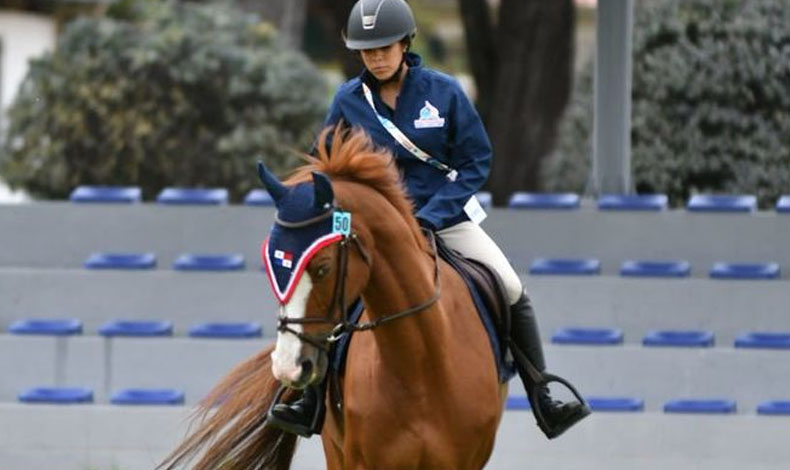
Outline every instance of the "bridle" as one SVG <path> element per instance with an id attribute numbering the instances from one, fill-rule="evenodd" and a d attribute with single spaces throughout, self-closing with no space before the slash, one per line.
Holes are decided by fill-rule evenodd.
<path id="1" fill-rule="evenodd" d="M 372 264 L 371 257 L 362 244 L 357 233 L 353 231 L 348 235 L 343 235 L 342 239 L 338 242 L 337 273 L 332 302 L 328 306 L 326 315 L 321 318 L 292 318 L 282 315 L 278 318 L 278 332 L 293 334 L 300 340 L 313 346 L 328 354 L 333 344 L 338 341 L 346 334 L 351 332 L 372 330 L 382 325 L 404 317 L 418 313 L 428 308 L 437 302 L 440 296 L 439 265 L 435 239 L 431 232 L 426 232 L 431 243 L 434 262 L 434 279 L 435 291 L 432 297 L 420 304 L 396 313 L 380 317 L 370 322 L 354 323 L 349 319 L 345 291 L 348 269 L 349 246 L 353 244 L 369 268 Z M 300 228 L 317 223 L 331 216 L 339 208 L 333 205 L 323 214 L 302 222 L 288 222 L 280 220 L 276 214 L 274 222 L 288 228 Z M 294 324 L 300 325 L 311 324 L 333 324 L 331 331 L 314 335 L 309 335 L 288 326 Z M 342 317 L 338 323 L 334 318 L 333 311 L 339 307 Z"/>

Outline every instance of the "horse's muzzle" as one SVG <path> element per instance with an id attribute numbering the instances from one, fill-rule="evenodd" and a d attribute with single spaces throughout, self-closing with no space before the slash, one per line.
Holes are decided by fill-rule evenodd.
<path id="1" fill-rule="evenodd" d="M 315 359 L 309 358 L 305 358 L 301 359 L 298 366 L 290 370 L 286 373 L 275 374 L 275 378 L 287 387 L 297 389 L 302 389 L 308 386 L 320 383 L 323 379 L 326 372 L 328 361 L 325 354 L 318 354 Z"/>

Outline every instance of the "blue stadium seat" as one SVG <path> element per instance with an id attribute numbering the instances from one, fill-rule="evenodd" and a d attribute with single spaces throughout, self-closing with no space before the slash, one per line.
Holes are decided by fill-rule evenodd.
<path id="1" fill-rule="evenodd" d="M 751 195 L 694 195 L 689 200 L 687 204 L 687 210 L 693 212 L 752 212 L 756 210 L 757 206 L 757 200 L 755 196 Z"/>
<path id="2" fill-rule="evenodd" d="M 750 332 L 739 335 L 734 342 L 735 348 L 775 349 L 790 349 L 790 332 Z"/>
<path id="3" fill-rule="evenodd" d="M 537 258 L 532 263 L 530 267 L 530 274 L 539 275 L 595 275 L 600 273 L 601 265 L 600 261 L 596 259 L 557 259 Z"/>
<path id="4" fill-rule="evenodd" d="M 242 270 L 245 266 L 244 256 L 240 254 L 195 254 L 187 253 L 179 256 L 173 264 L 173 269 L 184 271 L 223 271 Z"/>
<path id="5" fill-rule="evenodd" d="M 556 331 L 552 338 L 552 343 L 563 344 L 605 345 L 614 345 L 623 343 L 624 336 L 622 330 L 610 328 L 563 328 Z"/>
<path id="6" fill-rule="evenodd" d="M 25 403 L 71 404 L 86 403 L 93 403 L 93 393 L 91 389 L 79 387 L 36 387 L 21 392 L 18 396 L 19 401 Z"/>
<path id="7" fill-rule="evenodd" d="M 777 202 L 776 207 L 776 211 L 780 213 L 790 213 L 790 195 L 783 195 Z"/>
<path id="8" fill-rule="evenodd" d="M 526 396 L 508 396 L 505 409 L 508 410 L 531 410 L 531 404 Z"/>
<path id="9" fill-rule="evenodd" d="M 16 321 L 10 325 L 8 331 L 13 334 L 36 335 L 49 335 L 62 336 L 82 334 L 83 328 L 82 321 L 75 319 L 27 319 Z"/>
<path id="10" fill-rule="evenodd" d="M 83 185 L 76 188 L 70 193 L 70 201 L 78 203 L 134 203 L 141 202 L 142 198 L 142 190 L 138 187 L 102 186 L 89 186 Z"/>
<path id="11" fill-rule="evenodd" d="M 599 210 L 625 211 L 660 211 L 665 210 L 668 206 L 668 197 L 663 194 L 639 195 L 619 195 L 610 194 L 601 196 L 598 200 L 598 206 Z"/>
<path id="12" fill-rule="evenodd" d="M 266 190 L 260 189 L 253 189 L 245 196 L 244 201 L 244 205 L 257 206 L 274 206 L 274 202 L 272 198 Z"/>
<path id="13" fill-rule="evenodd" d="M 189 337 L 206 338 L 250 338 L 262 336 L 262 327 L 257 323 L 204 323 L 193 326 L 189 331 Z"/>
<path id="14" fill-rule="evenodd" d="M 713 266 L 709 274 L 711 278 L 720 279 L 740 279 L 745 280 L 768 279 L 777 279 L 781 276 L 780 268 L 778 263 L 730 263 L 717 262 Z"/>
<path id="15" fill-rule="evenodd" d="M 155 253 L 92 253 L 84 263 L 84 267 L 88 269 L 122 269 L 127 270 L 152 269 L 156 267 L 157 262 Z"/>
<path id="16" fill-rule="evenodd" d="M 481 206 L 486 209 L 490 209 L 493 205 L 492 198 L 492 193 L 485 191 L 481 191 L 476 194 L 477 199 Z"/>
<path id="17" fill-rule="evenodd" d="M 636 412 L 644 410 L 644 400 L 638 398 L 624 397 L 589 397 L 585 400 L 592 411 L 625 412 Z"/>
<path id="18" fill-rule="evenodd" d="M 709 331 L 681 330 L 655 330 L 649 332 L 643 339 L 643 346 L 664 346 L 687 347 L 712 347 L 716 341 L 713 333 Z"/>
<path id="19" fill-rule="evenodd" d="M 113 394 L 110 401 L 112 404 L 119 405 L 183 405 L 185 400 L 183 391 L 172 389 L 145 389 L 131 388 L 122 390 Z"/>
<path id="20" fill-rule="evenodd" d="M 509 200 L 508 207 L 516 209 L 557 209 L 568 210 L 580 208 L 580 198 L 577 194 L 569 193 L 537 193 L 517 192 L 512 194 Z"/>
<path id="21" fill-rule="evenodd" d="M 114 337 L 118 336 L 127 337 L 155 337 L 172 336 L 173 330 L 173 326 L 171 322 L 167 321 L 129 321 L 119 320 L 109 322 L 103 325 L 99 330 L 99 334 L 106 337 Z"/>
<path id="22" fill-rule="evenodd" d="M 177 205 L 220 205 L 228 203 L 228 193 L 227 189 L 221 188 L 212 188 L 208 189 L 196 188 L 164 188 L 156 198 L 156 202 L 160 204 Z"/>
<path id="23" fill-rule="evenodd" d="M 620 275 L 626 277 L 688 277 L 691 271 L 690 263 L 686 261 L 649 261 L 627 260 L 621 266 Z"/>
<path id="24" fill-rule="evenodd" d="M 671 400 L 664 405 L 664 413 L 691 413 L 714 414 L 720 414 L 735 413 L 737 409 L 735 400 L 715 399 L 680 399 L 678 400 Z"/>
<path id="25" fill-rule="evenodd" d="M 759 404 L 757 408 L 757 413 L 764 415 L 790 415 L 790 400 L 777 400 L 773 401 L 767 401 Z"/>
<path id="26" fill-rule="evenodd" d="M 593 411 L 617 411 L 632 412 L 644 410 L 644 402 L 642 399 L 626 397 L 590 397 L 585 400 Z M 526 396 L 508 396 L 506 403 L 506 410 L 531 410 L 531 404 Z"/>

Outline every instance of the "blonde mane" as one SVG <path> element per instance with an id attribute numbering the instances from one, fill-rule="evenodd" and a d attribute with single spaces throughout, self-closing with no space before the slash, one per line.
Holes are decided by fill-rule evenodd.
<path id="1" fill-rule="evenodd" d="M 343 180 L 363 184 L 375 190 L 386 198 L 402 216 L 421 248 L 427 250 L 427 243 L 413 214 L 413 204 L 408 198 L 401 182 L 400 176 L 391 153 L 385 149 L 375 147 L 370 138 L 361 128 L 343 129 L 340 124 L 334 128 L 326 128 L 320 133 L 317 148 L 317 156 L 305 156 L 308 163 L 296 169 L 284 183 L 289 184 L 312 181 L 312 171 L 323 172 L 333 180 Z M 326 139 L 332 131 L 332 148 L 327 152 Z"/>

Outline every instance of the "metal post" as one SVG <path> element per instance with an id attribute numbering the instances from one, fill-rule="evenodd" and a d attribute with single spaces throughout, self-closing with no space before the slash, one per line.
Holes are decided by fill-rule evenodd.
<path id="1" fill-rule="evenodd" d="M 597 8 L 597 42 L 594 89 L 594 117 L 592 178 L 593 182 L 593 191 L 597 196 L 603 193 L 626 194 L 632 192 L 631 180 L 630 131 L 632 58 L 633 0 L 599 0 Z"/>

